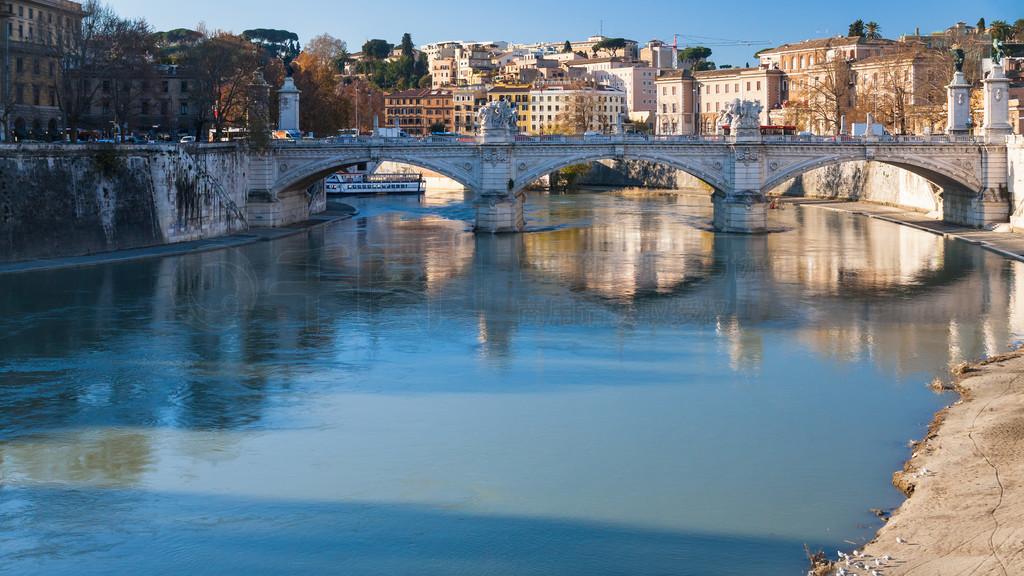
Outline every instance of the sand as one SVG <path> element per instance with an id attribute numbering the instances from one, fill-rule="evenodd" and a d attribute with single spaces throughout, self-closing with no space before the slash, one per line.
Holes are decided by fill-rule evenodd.
<path id="1" fill-rule="evenodd" d="M 910 496 L 862 550 L 864 557 L 851 560 L 868 566 L 856 569 L 841 561 L 822 573 L 837 573 L 838 566 L 853 574 L 868 575 L 873 570 L 884 576 L 912 575 L 929 576 L 954 575 L 1024 575 L 1024 351 L 1020 350 L 972 366 L 955 382 L 963 397 L 937 414 L 925 439 L 911 448 L 912 456 L 902 471 L 894 473 L 894 485 Z"/>

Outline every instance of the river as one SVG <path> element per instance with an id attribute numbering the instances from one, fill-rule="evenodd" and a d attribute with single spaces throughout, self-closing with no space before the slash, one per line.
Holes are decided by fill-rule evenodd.
<path id="1" fill-rule="evenodd" d="M 706 198 L 647 191 L 616 190 L 530 195 L 524 235 L 471 234 L 472 207 L 460 193 L 354 200 L 359 216 L 286 239 L 182 256 L 0 277 L 0 573 L 11 574 L 570 574 L 796 575 L 806 569 L 805 546 L 830 552 L 870 540 L 880 524 L 870 508 L 891 510 L 903 500 L 889 482 L 936 411 L 956 398 L 934 394 L 926 385 L 958 362 L 1004 352 L 1024 335 L 1024 268 L 971 245 L 878 220 L 807 207 L 771 211 L 771 235 L 717 235 L 709 229 L 711 207 Z"/>

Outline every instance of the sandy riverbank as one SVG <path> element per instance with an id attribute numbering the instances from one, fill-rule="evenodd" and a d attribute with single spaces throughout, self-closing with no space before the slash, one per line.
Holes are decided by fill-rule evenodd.
<path id="1" fill-rule="evenodd" d="M 936 415 L 924 440 L 911 447 L 913 453 L 904 470 L 894 473 L 894 484 L 910 496 L 879 531 L 875 539 L 862 549 L 863 556 L 834 564 L 831 570 L 820 570 L 817 574 L 837 574 L 841 566 L 848 574 L 869 575 L 873 570 L 884 576 L 1002 575 L 1011 576 L 1024 574 L 1024 348 L 970 367 L 954 384 L 963 397 Z"/>
<path id="2" fill-rule="evenodd" d="M 859 551 L 863 556 L 850 555 L 850 560 L 836 562 L 836 551 L 830 551 L 827 558 L 836 563 L 815 572 L 824 575 L 838 574 L 841 567 L 847 574 L 865 576 L 876 572 L 882 576 L 1024 575 L 1024 347 L 1011 353 L 968 366 L 954 384 L 961 397 L 934 417 L 926 438 L 908 448 L 911 455 L 904 468 L 893 475 L 893 484 L 909 497 L 869 543 Z M 1024 261 L 1024 235 L 1000 231 L 969 229 L 950 225 L 913 211 L 861 202 L 834 202 L 798 199 L 792 203 L 854 212 L 979 244 L 1005 257 Z"/>

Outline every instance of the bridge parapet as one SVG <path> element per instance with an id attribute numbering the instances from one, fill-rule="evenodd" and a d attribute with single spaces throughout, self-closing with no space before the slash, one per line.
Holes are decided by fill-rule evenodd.
<path id="1" fill-rule="evenodd" d="M 980 226 L 1008 219 L 1006 144 L 989 144 L 971 135 L 878 136 L 873 139 L 843 136 L 762 136 L 759 141 L 744 142 L 725 136 L 678 136 L 664 137 L 633 135 L 557 136 L 508 135 L 505 139 L 491 140 L 462 136 L 433 136 L 422 138 L 342 138 L 281 143 L 263 155 L 250 158 L 250 201 L 271 205 L 348 165 L 392 161 L 423 167 L 456 180 L 476 194 L 476 230 L 497 232 L 523 229 L 524 187 L 537 179 L 572 164 L 611 159 L 651 161 L 692 174 L 712 186 L 716 213 L 715 226 L 721 230 L 754 232 L 766 229 L 766 194 L 779 185 L 810 170 L 853 161 L 877 161 L 905 169 L 932 181 L 941 191 L 940 198 L 947 221 L 970 226 Z M 285 223 L 280 219 L 265 218 L 266 222 Z"/>

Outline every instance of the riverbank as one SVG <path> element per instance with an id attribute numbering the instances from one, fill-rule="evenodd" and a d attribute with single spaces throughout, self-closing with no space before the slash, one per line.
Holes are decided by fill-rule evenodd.
<path id="1" fill-rule="evenodd" d="M 354 208 L 342 203 L 332 203 L 327 211 L 311 217 L 307 220 L 276 228 L 252 228 L 244 232 L 208 239 L 152 246 L 143 248 L 95 253 L 81 256 L 32 260 L 0 264 L 0 275 L 78 267 L 194 253 L 225 248 L 237 247 L 261 241 L 273 240 L 306 231 L 355 216 L 359 212 Z"/>
<path id="2" fill-rule="evenodd" d="M 1002 224 L 993 230 L 969 228 L 937 220 L 925 213 L 904 208 L 858 201 L 827 200 L 808 198 L 783 197 L 782 201 L 787 205 L 810 206 L 838 211 L 848 212 L 895 223 L 940 235 L 965 241 L 982 247 L 1007 258 L 1024 262 L 1024 235 L 1011 232 L 1008 224 Z"/>
<path id="3" fill-rule="evenodd" d="M 875 571 L 883 576 L 995 575 L 1024 574 L 1024 482 L 1024 404 L 1024 347 L 1011 353 L 974 364 L 964 364 L 957 368 L 957 379 L 952 386 L 962 397 L 935 415 L 925 439 L 909 443 L 910 457 L 903 469 L 893 474 L 893 484 L 909 497 L 878 532 L 875 539 L 858 551 L 864 555 L 835 563 L 817 574 L 837 574 L 840 567 L 848 574 L 868 575 Z M 787 203 L 862 214 L 977 244 L 1004 257 L 1024 261 L 1024 236 L 1005 231 L 969 229 L 943 223 L 918 212 L 877 204 L 786 198 Z"/>
<path id="4" fill-rule="evenodd" d="M 886 576 L 911 575 L 943 576 L 956 574 L 1005 575 L 1024 574 L 1024 482 L 1024 360 L 1024 350 L 1020 350 L 966 367 L 954 385 L 963 397 L 937 414 L 925 439 L 912 445 L 913 455 L 902 470 L 894 473 L 894 484 L 910 496 L 863 550 L 868 565 Z M 851 570 L 855 574 L 868 574 L 868 570 Z M 876 565 L 875 558 L 882 560 L 883 568 Z"/>

